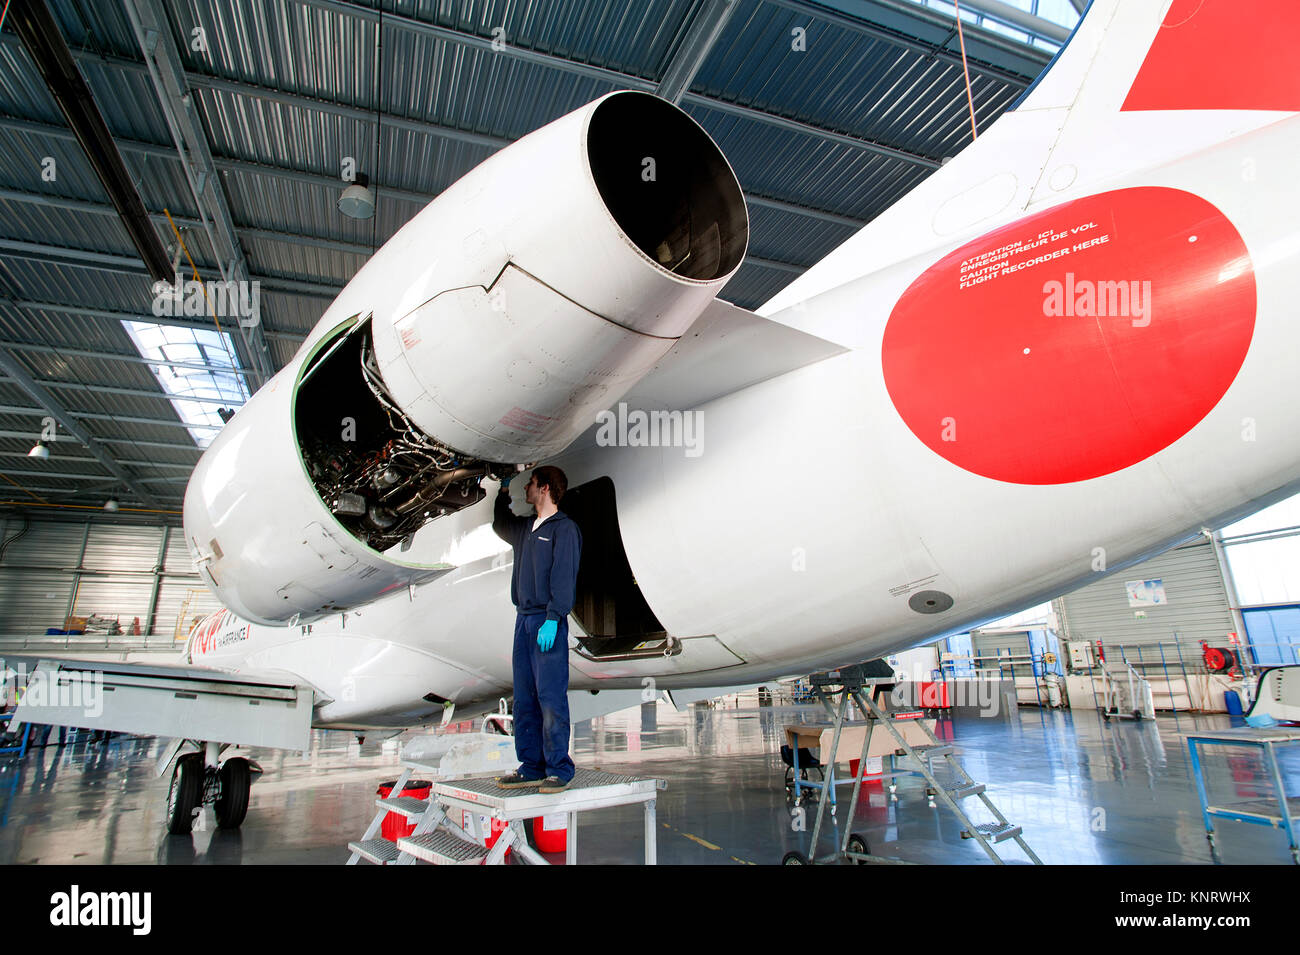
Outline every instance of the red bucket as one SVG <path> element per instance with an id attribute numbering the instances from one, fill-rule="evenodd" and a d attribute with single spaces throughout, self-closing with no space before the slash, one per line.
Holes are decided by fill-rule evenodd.
<path id="1" fill-rule="evenodd" d="M 533 834 L 539 851 L 547 853 L 558 853 L 567 851 L 567 813 L 557 813 L 533 819 Z"/>
<path id="2" fill-rule="evenodd" d="M 864 785 L 880 785 L 882 781 L 883 765 L 874 772 L 870 771 L 874 764 L 882 763 L 881 757 L 867 759 L 867 765 L 863 767 L 862 778 Z M 853 759 L 849 760 L 850 769 L 850 779 L 857 777 L 859 766 L 859 760 Z"/>
<path id="3" fill-rule="evenodd" d="M 389 812 L 382 821 L 381 830 L 382 837 L 392 842 L 411 834 L 415 828 L 415 824 L 410 822 L 399 813 Z M 431 793 L 431 781 L 407 781 L 402 792 L 403 796 L 427 801 Z M 386 799 L 391 795 L 396 779 L 381 784 L 376 792 L 379 796 Z"/>

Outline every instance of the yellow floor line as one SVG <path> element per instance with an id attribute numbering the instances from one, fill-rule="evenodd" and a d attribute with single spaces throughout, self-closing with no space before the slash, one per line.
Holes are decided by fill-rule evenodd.
<path id="1" fill-rule="evenodd" d="M 677 829 L 666 823 L 660 823 L 664 828 L 676 833 L 712 851 L 723 851 L 721 847 L 693 834 Z M 739 858 L 734 856 L 729 856 L 732 860 L 744 865 L 754 865 L 754 863 Z"/>

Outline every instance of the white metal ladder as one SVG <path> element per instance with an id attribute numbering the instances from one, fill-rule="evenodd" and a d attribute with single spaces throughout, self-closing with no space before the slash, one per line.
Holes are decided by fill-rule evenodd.
<path id="1" fill-rule="evenodd" d="M 493 850 L 487 849 L 478 814 L 470 812 L 470 827 L 468 831 L 451 819 L 446 808 L 431 795 L 425 800 L 400 795 L 415 770 L 425 768 L 413 763 L 404 763 L 404 767 L 389 796 L 376 799 L 377 812 L 361 838 L 348 844 L 351 854 L 346 865 L 357 865 L 362 859 L 380 865 L 394 864 L 413 865 L 419 858 L 444 864 L 480 864 L 486 862 Z M 398 814 L 415 823 L 415 829 L 403 840 L 410 840 L 424 850 L 417 855 L 399 848 L 398 843 L 379 836 L 383 821 L 390 812 Z M 500 855 L 504 856 L 504 843 Z"/>
<path id="2" fill-rule="evenodd" d="M 910 746 L 896 724 L 900 715 L 887 713 L 862 688 L 877 681 L 863 676 L 859 665 L 814 676 L 814 689 L 823 705 L 836 720 L 830 759 L 837 751 L 849 700 L 854 701 L 863 714 L 875 720 L 893 736 L 900 753 L 912 757 L 928 784 L 927 793 L 931 807 L 937 798 L 955 815 L 963 827 L 961 837 L 974 839 L 995 864 L 1006 864 L 993 846 L 1013 839 L 1034 865 L 1042 865 L 1041 861 L 1023 838 L 1022 827 L 1009 822 L 988 796 L 984 784 L 975 782 L 956 758 L 954 748 L 939 741 L 922 719 L 915 722 L 931 742 L 920 747 Z M 845 827 L 837 853 L 828 859 L 818 860 L 815 855 L 826 804 L 830 800 L 824 795 L 820 799 L 811 842 L 813 856 L 807 861 L 837 861 L 844 857 L 860 863 L 871 861 L 896 861 L 849 849 L 850 842 L 855 839 L 865 847 L 865 840 L 849 831 L 860 796 L 863 774 L 859 772 L 855 778 Z M 968 797 L 977 797 L 994 817 L 994 822 L 975 824 L 959 803 Z M 937 758 L 944 759 L 958 782 L 950 789 L 935 776 L 932 761 Z M 864 767 L 871 737 L 869 732 L 864 738 L 858 765 Z M 824 688 L 827 684 L 843 687 L 838 693 L 828 694 Z M 838 707 L 832 706 L 831 699 L 838 695 Z"/>
<path id="3" fill-rule="evenodd" d="M 434 781 L 428 801 L 400 795 L 414 770 L 437 776 L 437 769 L 415 760 L 403 760 L 404 770 L 389 797 L 376 799 L 377 812 L 361 840 L 349 843 L 351 854 L 347 864 L 356 864 L 362 859 L 379 864 L 412 864 L 418 860 L 443 865 L 503 864 L 507 851 L 513 851 L 522 862 L 548 865 L 548 860 L 528 843 L 526 827 L 529 820 L 562 814 L 567 817 L 566 864 L 576 863 L 578 817 L 586 811 L 639 803 L 643 810 L 644 855 L 647 865 L 657 861 L 656 794 L 665 781 L 649 777 L 637 777 L 580 767 L 564 791 L 549 794 L 534 790 L 502 790 L 493 775 L 472 775 Z M 392 842 L 376 837 L 387 813 L 396 812 L 416 824 L 413 832 Z M 486 843 L 497 821 L 506 824 L 489 848 Z M 464 827 L 458 824 L 462 812 L 469 816 Z"/>

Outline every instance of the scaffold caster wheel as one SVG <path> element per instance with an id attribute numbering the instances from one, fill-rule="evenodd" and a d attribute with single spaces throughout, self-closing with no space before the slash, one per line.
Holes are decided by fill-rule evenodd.
<path id="1" fill-rule="evenodd" d="M 800 865 L 810 865 L 811 863 L 806 855 L 796 850 L 788 851 L 783 857 L 781 865 L 785 866 Z"/>
<path id="2" fill-rule="evenodd" d="M 865 838 L 853 832 L 849 837 L 846 846 L 846 851 L 858 855 L 869 855 L 869 848 Z M 853 864 L 858 865 L 864 865 L 868 863 L 865 859 L 852 859 Z"/>

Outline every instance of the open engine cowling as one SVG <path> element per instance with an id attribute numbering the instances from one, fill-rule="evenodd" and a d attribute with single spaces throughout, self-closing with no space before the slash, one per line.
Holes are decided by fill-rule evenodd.
<path id="1" fill-rule="evenodd" d="M 185 532 L 202 573 L 228 608 L 262 624 L 308 619 L 356 605 L 450 568 L 403 561 L 399 545 L 426 522 L 482 499 L 481 479 L 558 454 L 636 384 L 701 314 L 742 261 L 749 232 L 743 196 L 726 159 L 699 126 L 673 105 L 648 94 L 623 92 L 608 95 L 532 133 L 482 163 L 427 206 L 374 255 L 339 295 L 293 360 L 240 410 L 205 453 L 190 482 L 185 501 Z"/>

